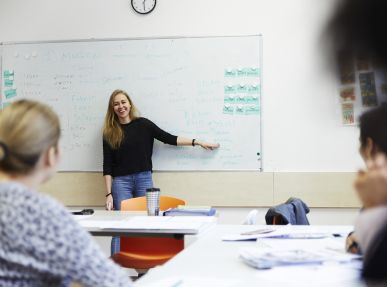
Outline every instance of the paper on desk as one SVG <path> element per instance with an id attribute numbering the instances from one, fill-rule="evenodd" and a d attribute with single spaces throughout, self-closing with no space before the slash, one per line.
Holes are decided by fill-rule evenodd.
<path id="1" fill-rule="evenodd" d="M 208 224 L 208 218 L 206 217 L 201 220 L 197 218 L 190 217 L 185 220 L 177 217 L 149 216 L 136 216 L 134 217 L 129 217 L 125 219 L 121 220 L 91 220 L 79 221 L 80 225 L 86 228 L 113 229 L 138 229 L 161 230 L 187 230 L 198 231 L 204 227 Z"/>
<path id="2" fill-rule="evenodd" d="M 132 223 L 147 223 L 151 222 L 155 223 L 164 222 L 170 221 L 171 218 L 170 217 L 160 216 L 133 216 L 135 217 L 130 217 L 126 220 L 124 221 L 128 221 Z"/>
<path id="3" fill-rule="evenodd" d="M 333 227 L 325 228 L 321 226 L 294 226 L 289 225 L 274 229 L 269 232 L 261 232 L 262 230 L 266 230 L 267 228 L 262 229 L 262 228 L 251 229 L 250 234 L 246 235 L 245 233 L 235 234 L 229 234 L 222 237 L 222 241 L 236 241 L 251 240 L 255 240 L 259 238 L 273 238 L 296 239 L 318 239 L 336 236 L 343 236 L 347 234 L 347 230 Z"/>
<path id="4" fill-rule="evenodd" d="M 343 247 L 340 249 L 330 247 L 329 241 L 323 240 L 317 249 L 305 248 L 301 245 L 297 248 L 282 248 L 264 249 L 253 247 L 240 249 L 240 258 L 247 264 L 258 269 L 266 269 L 278 266 L 295 265 L 322 264 L 327 262 L 344 263 L 348 263 L 354 260 L 361 258 L 361 255 L 346 253 Z"/>
<path id="5" fill-rule="evenodd" d="M 83 220 L 89 218 L 93 216 L 93 214 L 89 214 L 91 215 L 72 215 L 74 219 L 78 221 Z"/>
<path id="6" fill-rule="evenodd" d="M 113 224 L 117 222 L 117 221 L 108 220 L 104 221 L 96 220 L 81 220 L 77 222 L 83 227 L 86 228 L 100 228 L 98 229 L 108 228 Z"/>
<path id="7" fill-rule="evenodd" d="M 205 216 L 199 217 L 159 216 L 136 216 L 131 218 L 127 221 L 122 221 L 116 222 L 108 228 L 115 228 L 122 229 L 120 228 L 139 229 L 180 229 L 185 230 L 189 229 L 194 230 L 198 230 L 205 226 L 206 224 L 211 223 L 216 221 L 216 219 Z"/>
<path id="8" fill-rule="evenodd" d="M 240 286 L 240 279 L 222 279 L 214 277 L 192 277 L 186 276 L 188 277 L 169 277 L 164 279 L 158 280 L 156 282 L 145 284 L 141 284 L 141 280 L 137 285 L 135 281 L 134 285 L 136 287 L 176 287 L 187 287 L 208 286 L 212 286 L 233 287 Z"/>
<path id="9" fill-rule="evenodd" d="M 203 223 L 191 222 L 168 222 L 170 221 L 164 222 L 134 222 L 128 221 L 130 222 L 113 222 L 108 226 L 103 228 L 112 229 L 138 229 L 161 230 L 176 230 L 174 229 L 183 230 L 198 230 L 202 227 Z"/>
<path id="10" fill-rule="evenodd" d="M 273 232 L 265 234 L 252 234 L 248 235 L 238 234 L 231 234 L 223 236 L 222 239 L 224 241 L 241 241 L 256 240 L 260 238 L 273 238 L 294 239 L 319 239 L 333 236 L 332 234 L 322 233 L 291 233 L 279 231 L 273 231 Z"/>
<path id="11" fill-rule="evenodd" d="M 318 287 L 359 286 L 355 283 L 360 282 L 360 271 L 346 264 L 344 265 L 338 265 L 336 264 L 332 265 L 311 266 L 306 266 L 282 267 L 274 268 L 272 269 L 254 273 L 257 282 L 265 281 L 267 282 L 271 282 L 270 286 L 304 287 L 309 287 L 311 286 Z"/>

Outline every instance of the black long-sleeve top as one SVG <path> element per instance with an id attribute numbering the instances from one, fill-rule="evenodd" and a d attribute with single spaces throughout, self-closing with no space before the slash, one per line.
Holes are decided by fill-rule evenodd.
<path id="1" fill-rule="evenodd" d="M 103 139 L 103 175 L 122 176 L 138 172 L 148 171 L 152 171 L 152 158 L 154 139 L 156 139 L 169 145 L 177 145 L 177 136 L 172 135 L 164 131 L 151 121 L 145 118 L 138 118 L 127 124 L 121 124 L 124 134 L 124 138 L 119 148 L 114 149 Z"/>

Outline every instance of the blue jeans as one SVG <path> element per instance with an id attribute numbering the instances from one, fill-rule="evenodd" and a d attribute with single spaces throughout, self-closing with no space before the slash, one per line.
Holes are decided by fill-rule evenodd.
<path id="1" fill-rule="evenodd" d="M 121 201 L 135 197 L 145 196 L 146 189 L 153 187 L 152 175 L 151 171 L 147 171 L 143 172 L 135 173 L 124 176 L 113 177 L 112 188 L 113 204 L 114 210 L 121 210 Z M 111 243 L 111 255 L 120 252 L 120 238 L 117 236 L 113 236 Z"/>

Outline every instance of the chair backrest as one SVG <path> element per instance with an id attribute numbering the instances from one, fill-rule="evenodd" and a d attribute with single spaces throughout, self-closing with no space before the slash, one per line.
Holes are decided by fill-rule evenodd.
<path id="1" fill-rule="evenodd" d="M 146 255 L 151 254 L 155 255 L 160 254 L 168 254 L 169 259 L 179 252 L 184 249 L 184 240 L 175 238 L 153 237 L 121 237 L 120 248 L 122 252 L 128 252 Z M 128 199 L 121 202 L 121 211 L 140 211 L 147 210 L 146 203 L 146 196 Z M 167 196 L 160 196 L 160 210 L 165 210 L 169 208 L 173 208 L 179 205 L 185 205 L 185 201 L 181 199 Z M 140 268 L 149 268 L 154 266 L 148 266 Z M 135 265 L 129 268 L 137 268 Z M 141 255 L 138 260 L 141 260 Z"/>
<path id="2" fill-rule="evenodd" d="M 131 198 L 132 199 L 123 200 L 121 203 L 121 210 L 126 211 L 142 211 L 147 210 L 146 202 L 146 198 L 144 195 L 143 197 Z M 177 207 L 179 205 L 185 205 L 186 203 L 184 200 L 177 198 L 166 196 L 160 196 L 160 210 L 163 211 L 168 209 Z"/>

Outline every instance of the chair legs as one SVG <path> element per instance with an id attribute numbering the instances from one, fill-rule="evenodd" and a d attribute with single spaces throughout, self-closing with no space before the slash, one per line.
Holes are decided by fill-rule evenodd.
<path id="1" fill-rule="evenodd" d="M 144 275 L 148 272 L 149 269 L 135 269 L 138 274 L 138 278 L 142 277 Z"/>
<path id="2" fill-rule="evenodd" d="M 149 269 L 133 269 L 137 272 L 137 276 L 130 276 L 131 280 L 134 281 L 135 281 L 139 279 L 148 272 Z"/>

